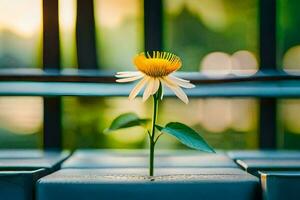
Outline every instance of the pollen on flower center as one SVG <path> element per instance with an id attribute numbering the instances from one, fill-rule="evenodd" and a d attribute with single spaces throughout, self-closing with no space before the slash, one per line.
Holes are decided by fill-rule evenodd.
<path id="1" fill-rule="evenodd" d="M 147 51 L 147 55 L 144 54 L 146 53 L 142 53 L 138 55 L 134 58 L 134 63 L 139 71 L 140 71 L 149 76 L 154 77 L 164 77 L 177 70 L 181 67 L 181 62 L 180 58 L 175 55 L 171 53 L 164 52 L 154 51 L 152 57 Z"/>

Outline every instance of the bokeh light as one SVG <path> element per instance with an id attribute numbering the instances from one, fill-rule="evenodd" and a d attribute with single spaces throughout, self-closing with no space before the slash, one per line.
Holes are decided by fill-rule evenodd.
<path id="1" fill-rule="evenodd" d="M 240 50 L 230 55 L 224 52 L 214 52 L 210 53 L 204 57 L 200 64 L 200 71 L 204 74 L 210 76 L 219 76 L 231 74 L 242 75 L 251 75 L 257 72 L 258 70 L 258 63 L 256 58 L 252 52 L 244 50 Z"/>
<path id="2" fill-rule="evenodd" d="M 288 72 L 296 72 L 300 70 L 300 45 L 296 45 L 298 46 L 294 46 L 289 49 L 288 50 L 284 55 L 283 60 L 283 69 Z"/>
<path id="3" fill-rule="evenodd" d="M 203 116 L 202 126 L 207 130 L 214 133 L 221 133 L 223 132 L 230 127 L 231 123 L 231 109 L 230 100 L 226 99 L 211 99 L 207 100 L 203 100 L 203 112 L 198 114 L 204 115 Z"/>
<path id="4" fill-rule="evenodd" d="M 232 72 L 233 74 L 242 75 L 250 75 L 255 74 L 258 70 L 258 62 L 255 56 L 252 52 L 244 50 L 241 50 L 236 52 L 231 56 L 232 66 Z"/>
<path id="5" fill-rule="evenodd" d="M 231 72 L 232 64 L 230 55 L 226 53 L 222 52 L 213 52 L 205 56 L 201 62 L 200 67 L 200 71 L 204 74 L 209 76 L 210 75 L 216 76 L 214 75 L 220 75 L 220 76 L 229 74 Z"/>
<path id="6" fill-rule="evenodd" d="M 42 98 L 36 97 L 0 97 L 0 127 L 8 130 L 16 134 L 32 134 L 37 133 L 41 129 L 43 120 L 43 102 Z"/>

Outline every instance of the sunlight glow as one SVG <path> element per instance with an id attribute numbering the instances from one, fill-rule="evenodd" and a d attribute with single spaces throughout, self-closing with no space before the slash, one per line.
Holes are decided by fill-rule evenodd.
<path id="1" fill-rule="evenodd" d="M 60 35 L 61 55 L 61 59 L 62 59 L 61 63 L 62 67 L 69 67 L 67 68 L 73 67 L 77 65 L 76 58 L 76 5 L 76 0 L 59 0 L 59 23 Z"/>
<path id="2" fill-rule="evenodd" d="M 140 10 L 138 6 L 139 6 L 138 0 L 109 0 L 111 1 L 103 0 L 96 0 L 98 1 L 94 1 L 95 5 L 95 19 L 99 19 L 99 23 L 103 26 L 110 28 L 114 28 L 120 26 L 124 20 L 128 19 L 129 18 L 133 18 L 138 15 L 138 11 Z"/>
<path id="3" fill-rule="evenodd" d="M 32 37 L 36 34 L 41 30 L 42 16 L 42 0 L 1 0 L 0 5 L 0 32 L 5 30 L 13 32 L 22 37 Z"/>
<path id="4" fill-rule="evenodd" d="M 43 117 L 43 102 L 42 98 L 36 97 L 0 97 L 0 127 L 1 127 L 18 134 L 32 134 L 38 132 L 42 125 Z"/>
<path id="5" fill-rule="evenodd" d="M 63 31 L 70 31 L 75 30 L 76 20 L 76 0 L 59 0 L 59 18 L 60 30 Z"/>

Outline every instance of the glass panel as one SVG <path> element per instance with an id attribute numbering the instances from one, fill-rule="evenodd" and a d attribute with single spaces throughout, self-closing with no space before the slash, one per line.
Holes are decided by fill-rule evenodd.
<path id="1" fill-rule="evenodd" d="M 223 149 L 255 149 L 258 145 L 257 127 L 258 111 L 258 105 L 256 99 L 226 99 L 222 98 L 208 99 L 190 99 L 190 103 L 187 105 L 174 98 L 166 98 L 163 103 L 159 105 L 159 116 L 158 121 L 161 125 L 171 121 L 179 121 L 187 124 L 202 133 L 203 136 L 213 147 Z M 117 116 L 125 112 L 136 112 L 142 117 L 151 117 L 152 113 L 152 104 L 151 99 L 144 104 L 139 98 L 131 102 L 126 98 L 86 98 L 64 97 L 63 100 L 63 147 L 69 149 L 73 149 L 81 147 L 92 148 L 146 148 L 148 144 L 145 131 L 141 128 L 131 128 L 109 134 L 103 134 L 103 130 L 108 127 L 113 119 Z M 163 135 L 157 145 L 158 148 L 167 149 L 171 149 L 186 148 L 171 136 Z"/>
<path id="2" fill-rule="evenodd" d="M 278 6 L 278 63 L 281 67 L 287 71 L 291 72 L 295 71 L 299 71 L 300 67 L 300 39 L 299 34 L 300 18 L 299 11 L 298 7 L 300 6 L 300 2 L 297 0 L 277 0 Z"/>
<path id="3" fill-rule="evenodd" d="M 42 0 L 1 0 L 0 3 L 0 68 L 7 68 L 30 67 L 41 67 L 41 45 L 42 41 L 41 37 L 42 29 Z"/>
<path id="4" fill-rule="evenodd" d="M 143 11 L 141 0 L 95 0 L 95 11 L 96 29 L 98 51 L 99 52 L 98 57 L 102 69 L 108 69 L 121 70 L 132 69 L 132 57 L 142 50 L 143 41 Z"/>
<path id="5" fill-rule="evenodd" d="M 42 147 L 42 138 L 43 116 L 43 102 L 42 98 L 38 97 L 0 97 L 0 148 L 38 148 Z"/>
<path id="6" fill-rule="evenodd" d="M 214 75 L 218 74 L 222 75 L 231 73 L 238 74 L 252 74 L 256 72 L 258 67 L 257 55 L 258 53 L 258 5 L 257 0 L 245 0 L 241 1 L 223 0 L 200 0 L 196 1 L 188 0 L 164 0 L 165 8 L 164 28 L 165 32 L 164 39 L 165 37 L 164 45 L 166 50 L 177 53 L 183 59 L 183 66 L 182 70 L 189 71 L 202 71 L 209 75 L 212 74 Z"/>
<path id="7" fill-rule="evenodd" d="M 76 0 L 59 0 L 59 20 L 60 36 L 61 58 L 61 66 L 64 68 L 68 68 L 75 67 L 77 66 L 76 49 Z"/>

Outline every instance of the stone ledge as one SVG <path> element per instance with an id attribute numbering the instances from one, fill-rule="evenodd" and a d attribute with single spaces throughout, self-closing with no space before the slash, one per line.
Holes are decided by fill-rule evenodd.
<path id="1" fill-rule="evenodd" d="M 36 170 L 32 170 L 10 171 L 0 171 L 0 199 L 7 200 L 13 199 L 14 200 L 30 200 L 34 199 L 34 195 L 35 185 L 36 181 L 43 176 L 47 174 L 46 173 L 45 169 L 37 169 Z"/>
<path id="2" fill-rule="evenodd" d="M 247 200 L 260 198 L 259 183 L 259 179 L 237 168 L 159 168 L 155 170 L 156 176 L 151 178 L 147 176 L 148 170 L 145 168 L 114 169 L 63 169 L 58 171 L 39 180 L 37 186 L 37 197 L 39 200 L 62 199 L 74 199 L 72 200 L 95 199 L 111 200 L 120 199 L 129 199 L 133 200 L 140 199 L 147 200 L 153 199 L 160 200 L 171 199 L 175 200 L 180 199 L 192 200 L 197 199 L 243 199 Z"/>
<path id="3" fill-rule="evenodd" d="M 148 151 L 123 151 L 91 150 L 78 150 L 74 152 L 71 158 L 64 162 L 61 168 L 133 168 L 144 168 L 148 167 Z M 221 153 L 214 154 L 208 153 L 202 153 L 198 151 L 185 151 L 181 152 L 177 151 L 164 151 L 158 150 L 155 159 L 154 163 L 155 167 L 198 167 L 204 168 L 205 167 L 215 167 L 219 168 L 223 167 L 236 168 L 238 167 L 235 162 L 226 155 L 227 154 Z"/>
<path id="4" fill-rule="evenodd" d="M 300 171 L 275 171 L 273 172 L 260 172 L 261 178 L 261 182 L 263 197 L 264 200 L 299 200 L 300 196 L 299 192 L 300 184 Z"/>
<path id="5" fill-rule="evenodd" d="M 252 159 L 300 159 L 300 151 L 292 150 L 236 150 L 234 151 L 228 151 L 227 154 L 229 157 L 235 160 Z"/>
<path id="6" fill-rule="evenodd" d="M 243 169 L 252 174 L 256 176 L 260 176 L 258 171 L 296 171 L 296 170 L 300 171 L 300 159 L 278 159 L 272 158 L 274 159 L 248 159 L 238 160 L 236 161 Z"/>

